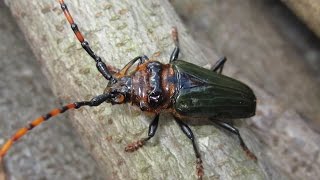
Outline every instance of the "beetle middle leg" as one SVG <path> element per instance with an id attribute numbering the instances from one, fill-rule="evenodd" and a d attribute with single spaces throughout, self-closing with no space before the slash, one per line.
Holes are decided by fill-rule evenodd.
<path id="1" fill-rule="evenodd" d="M 211 70 L 220 74 L 222 73 L 224 65 L 227 60 L 228 59 L 224 56 L 225 57 L 220 58 L 211 69 Z"/>
<path id="2" fill-rule="evenodd" d="M 256 161 L 257 159 L 257 158 L 249 149 L 244 142 L 239 132 L 239 130 L 230 124 L 228 123 L 216 120 L 217 121 L 213 121 L 214 123 L 223 128 L 229 131 L 238 136 L 240 143 L 240 144 L 242 148 L 245 152 L 247 155 L 247 156 Z"/>
<path id="3" fill-rule="evenodd" d="M 172 29 L 172 33 L 171 31 L 173 42 L 174 40 L 175 47 L 170 57 L 170 62 L 172 62 L 178 59 L 179 54 L 180 50 L 179 44 L 178 33 L 177 29 L 178 28 L 174 27 Z"/>
<path id="4" fill-rule="evenodd" d="M 201 156 L 197 147 L 196 142 L 195 144 L 195 139 L 192 131 L 188 126 L 188 125 L 184 123 L 184 122 L 179 119 L 175 117 L 175 119 L 178 124 L 183 132 L 192 142 L 193 147 L 196 157 L 196 171 L 198 178 L 198 179 L 202 179 L 204 172 L 202 162 Z"/>
<path id="5" fill-rule="evenodd" d="M 156 115 L 156 116 L 149 126 L 148 135 L 148 137 L 144 138 L 141 139 L 136 142 L 132 143 L 128 145 L 127 146 L 125 149 L 126 152 L 133 152 L 139 149 L 140 148 L 149 140 L 155 135 L 158 125 L 159 119 L 159 114 Z"/>

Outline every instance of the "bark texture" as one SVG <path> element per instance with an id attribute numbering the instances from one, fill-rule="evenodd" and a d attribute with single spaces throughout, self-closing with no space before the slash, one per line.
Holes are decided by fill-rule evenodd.
<path id="1" fill-rule="evenodd" d="M 286 4 L 288 7 L 294 11 L 296 15 L 300 17 L 310 28 L 311 29 L 320 37 L 320 1 L 316 0 L 305 0 L 301 1 L 291 0 L 282 0 L 282 2 Z"/>
<path id="2" fill-rule="evenodd" d="M 99 107 L 90 109 L 84 108 L 72 114 L 72 123 L 86 146 L 92 154 L 107 179 L 195 179 L 195 159 L 191 144 L 172 120 L 171 116 L 166 114 L 160 117 L 160 126 L 154 140 L 136 153 L 128 154 L 123 151 L 125 145 L 146 135 L 148 124 L 152 118 L 129 106 L 111 106 L 106 104 Z M 206 58 L 188 34 L 170 4 L 166 1 L 106 1 L 67 1 L 70 10 L 83 33 L 95 51 L 104 58 L 106 62 L 120 68 L 133 57 L 143 54 L 151 55 L 155 52 L 161 52 L 157 60 L 168 63 L 169 56 L 173 48 L 173 43 L 170 36 L 170 30 L 173 25 L 178 27 L 180 35 L 182 54 L 181 58 L 200 65 L 213 64 L 217 58 L 214 54 L 210 59 Z M 76 40 L 63 15 L 57 1 L 29 1 L 18 0 L 14 1 L 6 1 L 27 39 L 54 91 L 65 102 L 87 99 L 102 92 L 107 83 L 97 71 L 92 60 L 82 49 L 80 45 Z M 267 176 L 259 166 L 245 156 L 236 139 L 210 125 L 192 126 L 203 157 L 206 177 L 210 179 L 263 179 Z M 259 144 L 253 139 L 245 139 L 248 144 Z M 246 129 L 240 129 L 245 134 L 251 134 Z M 255 145 L 254 151 L 259 152 L 260 147 Z"/>

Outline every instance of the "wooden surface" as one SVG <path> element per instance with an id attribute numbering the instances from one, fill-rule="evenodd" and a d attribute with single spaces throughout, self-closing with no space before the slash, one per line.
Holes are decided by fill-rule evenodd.
<path id="1" fill-rule="evenodd" d="M 303 20 L 310 28 L 311 29 L 320 37 L 320 1 L 318 0 L 305 0 L 301 1 L 293 0 L 282 0 L 282 2 L 286 4 L 291 10 L 295 12 L 295 14 Z"/>
<path id="2" fill-rule="evenodd" d="M 72 123 L 82 140 L 93 156 L 107 179 L 195 179 L 195 158 L 191 144 L 172 120 L 171 116 L 166 114 L 160 117 L 160 126 L 156 136 L 151 142 L 138 152 L 129 155 L 123 151 L 126 144 L 146 135 L 148 124 L 152 118 L 129 106 L 112 106 L 105 104 L 99 107 L 92 109 L 85 108 L 76 112 L 72 113 Z M 186 31 L 168 1 L 139 2 L 133 1 L 127 2 L 111 1 L 107 3 L 103 1 L 93 2 L 67 2 L 70 10 L 95 51 L 103 57 L 105 61 L 120 68 L 133 57 L 143 54 L 151 56 L 155 52 L 162 52 L 158 60 L 166 63 L 174 46 L 170 37 L 170 30 L 173 25 L 178 26 L 182 47 L 182 58 L 201 65 L 212 64 L 216 61 L 217 56 L 213 55 L 211 59 L 205 57 Z M 64 102 L 87 99 L 102 92 L 107 83 L 96 70 L 94 64 L 90 58 L 80 47 L 61 12 L 59 5 L 54 1 L 36 1 L 28 2 L 22 1 L 6 1 L 23 31 L 47 78 L 55 94 L 59 96 Z M 197 139 L 203 159 L 207 179 L 263 179 L 271 174 L 265 174 L 264 170 L 246 156 L 241 149 L 236 138 L 210 125 L 192 126 Z M 253 148 L 258 153 L 261 149 L 255 139 L 245 138 L 249 145 L 256 144 Z M 241 127 L 241 132 L 250 137 L 250 132 Z"/>
<path id="3" fill-rule="evenodd" d="M 219 55 L 225 55 L 229 58 L 223 73 L 248 83 L 254 90 L 258 98 L 258 113 L 256 117 L 246 121 L 255 133 L 250 132 L 246 127 L 240 129 L 246 141 L 254 150 L 259 159 L 260 170 L 243 155 L 236 138 L 211 126 L 192 126 L 205 159 L 206 179 L 314 179 L 319 177 L 319 134 L 317 133 L 319 121 L 319 76 L 317 60 L 317 46 L 308 47 L 305 33 L 297 34 L 275 10 L 270 1 L 265 0 L 256 1 L 248 0 L 240 4 L 235 0 L 213 2 L 209 0 L 194 1 L 190 0 L 184 1 L 174 0 L 173 5 L 188 27 L 188 31 L 181 26 L 175 14 L 167 3 L 155 1 L 151 4 L 135 3 L 131 4 L 115 1 L 109 3 L 101 2 L 90 3 L 67 1 L 70 10 L 89 41 L 106 62 L 111 62 L 120 68 L 131 58 L 139 54 L 150 55 L 154 52 L 161 51 L 160 60 L 166 63 L 173 47 L 169 34 L 171 25 L 178 25 L 182 41 L 182 58 L 201 65 L 213 64 Z M 128 106 L 114 106 L 104 105 L 96 109 L 87 109 L 71 113 L 76 119 L 71 119 L 80 136 L 96 159 L 106 178 L 126 179 L 131 178 L 144 179 L 151 177 L 160 179 L 173 178 L 194 179 L 194 158 L 190 143 L 173 122 L 169 115 L 162 116 L 159 129 L 154 141 L 135 154 L 123 154 L 123 149 L 126 144 L 146 134 L 148 124 L 151 118 Z M 91 59 L 84 53 L 68 26 L 56 1 L 42 2 L 7 1 L 10 7 L 38 59 L 56 94 L 66 103 L 75 100 L 88 99 L 93 95 L 101 93 L 106 83 L 96 71 Z M 198 44 L 194 44 L 187 32 L 191 33 Z M 200 47 L 204 54 L 198 53 Z"/>

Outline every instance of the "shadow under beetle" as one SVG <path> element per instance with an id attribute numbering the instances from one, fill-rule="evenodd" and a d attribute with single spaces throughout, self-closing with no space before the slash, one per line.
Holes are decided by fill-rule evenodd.
<path id="1" fill-rule="evenodd" d="M 77 109 L 83 106 L 98 106 L 104 102 L 115 104 L 131 103 L 137 106 L 143 111 L 152 112 L 155 116 L 149 127 L 148 136 L 128 145 L 124 150 L 128 152 L 133 152 L 141 147 L 154 136 L 158 126 L 159 118 L 159 114 L 164 111 L 171 112 L 180 128 L 187 137 L 191 140 L 196 158 L 196 174 L 200 180 L 204 174 L 202 163 L 201 156 L 197 147 L 193 133 L 183 119 L 209 119 L 217 125 L 237 135 L 240 141 L 241 146 L 248 156 L 255 160 L 255 156 L 247 147 L 241 137 L 238 130 L 230 124 L 219 119 L 247 118 L 255 115 L 256 105 L 256 98 L 252 90 L 246 85 L 238 81 L 221 74 L 226 58 L 224 57 L 217 61 L 211 70 L 208 70 L 193 64 L 178 59 L 179 53 L 179 47 L 178 34 L 175 27 L 172 31 L 172 36 L 175 46 L 170 58 L 169 64 L 163 64 L 157 61 L 149 60 L 147 56 L 139 56 L 131 60 L 122 70 L 118 71 L 114 67 L 106 65 L 97 54 L 96 55 L 82 35 L 69 12 L 64 0 L 59 0 L 62 9 L 67 20 L 70 24 L 72 29 L 83 48 L 93 59 L 96 63 L 97 69 L 109 82 L 103 94 L 99 95 L 88 101 L 75 102 L 53 110 L 47 114 L 40 117 L 34 120 L 25 127 L 18 130 L 0 149 L 0 158 L 3 158 L 6 153 L 15 142 L 36 126 L 52 117 L 71 109 Z M 129 69 L 138 62 L 134 71 L 129 72 Z"/>

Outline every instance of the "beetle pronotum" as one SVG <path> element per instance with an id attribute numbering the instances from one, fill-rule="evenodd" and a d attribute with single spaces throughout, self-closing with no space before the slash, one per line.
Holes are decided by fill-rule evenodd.
<path id="1" fill-rule="evenodd" d="M 54 109 L 45 115 L 34 120 L 25 127 L 18 130 L 0 149 L 0 158 L 4 157 L 6 153 L 14 143 L 32 129 L 48 119 L 71 109 L 77 109 L 84 106 L 92 107 L 101 105 L 104 102 L 115 104 L 131 103 L 139 107 L 142 110 L 154 114 L 154 118 L 150 124 L 148 134 L 146 137 L 130 144 L 124 150 L 128 152 L 134 152 L 140 148 L 155 135 L 158 125 L 160 113 L 164 111 L 170 112 L 185 135 L 191 140 L 196 158 L 196 174 L 200 180 L 204 174 L 201 156 L 199 151 L 195 142 L 195 138 L 191 130 L 183 120 L 188 119 L 206 119 L 210 120 L 219 126 L 237 135 L 239 139 L 241 147 L 251 158 L 256 159 L 255 155 L 248 149 L 241 137 L 238 130 L 230 124 L 224 121 L 225 118 L 229 119 L 244 118 L 250 117 L 255 114 L 256 104 L 256 99 L 252 90 L 246 85 L 238 81 L 221 74 L 226 58 L 222 58 L 209 70 L 178 59 L 180 49 L 177 28 L 172 28 L 172 37 L 175 47 L 170 57 L 169 63 L 165 64 L 151 60 L 145 55 L 136 57 L 133 59 L 119 71 L 114 72 L 116 68 L 105 64 L 101 59 L 91 48 L 89 44 L 85 39 L 69 12 L 64 0 L 59 0 L 61 8 L 75 35 L 85 51 L 92 57 L 96 64 L 98 70 L 109 82 L 104 92 L 88 101 L 83 101 L 71 103 L 60 108 Z M 128 71 L 133 68 L 137 61 L 138 62 L 133 71 Z M 196 98 L 196 101 L 192 101 L 192 99 Z"/>

